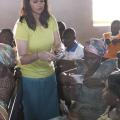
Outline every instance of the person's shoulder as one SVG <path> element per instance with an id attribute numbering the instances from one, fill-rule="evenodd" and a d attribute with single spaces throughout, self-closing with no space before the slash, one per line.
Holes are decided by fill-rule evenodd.
<path id="1" fill-rule="evenodd" d="M 16 22 L 13 30 L 14 32 L 14 29 L 19 28 L 17 27 L 22 28 L 28 28 L 28 26 L 26 20 L 24 18 L 21 22 L 19 18 Z"/>
<path id="2" fill-rule="evenodd" d="M 58 31 L 58 26 L 57 21 L 54 15 L 50 15 L 49 22 L 48 22 L 50 27 L 55 31 Z"/>
<path id="3" fill-rule="evenodd" d="M 51 22 L 57 21 L 55 16 L 51 14 L 49 20 L 49 21 L 53 21 Z"/>
<path id="4" fill-rule="evenodd" d="M 81 44 L 81 43 L 77 41 L 78 47 L 83 48 L 85 47 Z"/>
<path id="5" fill-rule="evenodd" d="M 16 25 L 27 25 L 27 23 L 25 19 L 24 18 L 21 22 L 19 18 L 18 20 L 17 18 Z"/>
<path id="6" fill-rule="evenodd" d="M 50 14 L 50 19 L 56 19 L 56 17 L 52 14 Z"/>
<path id="7" fill-rule="evenodd" d="M 80 43 L 77 45 L 80 46 L 82 48 L 84 48 L 84 46 Z"/>
<path id="8" fill-rule="evenodd" d="M 22 32 L 22 34 L 26 34 L 27 31 L 28 33 L 29 28 L 26 21 L 24 20 L 20 21 L 20 19 L 18 19 L 15 24 L 13 30 L 13 34 L 16 35 L 16 32 L 18 34 Z"/>

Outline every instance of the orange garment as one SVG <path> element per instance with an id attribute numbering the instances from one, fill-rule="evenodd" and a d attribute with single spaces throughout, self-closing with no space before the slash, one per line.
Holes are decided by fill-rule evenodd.
<path id="1" fill-rule="evenodd" d="M 120 38 L 120 34 L 119 34 L 115 36 L 111 36 L 111 33 L 109 32 L 106 33 L 105 34 L 104 32 L 103 37 L 105 40 L 108 39 L 111 41 L 111 44 L 109 44 L 106 52 L 104 56 L 106 58 L 110 58 L 108 59 L 115 58 L 117 57 L 117 52 L 120 51 Z M 117 38 L 117 42 L 118 40 L 119 42 L 115 43 L 117 44 L 112 44 L 112 41 L 116 40 Z"/>

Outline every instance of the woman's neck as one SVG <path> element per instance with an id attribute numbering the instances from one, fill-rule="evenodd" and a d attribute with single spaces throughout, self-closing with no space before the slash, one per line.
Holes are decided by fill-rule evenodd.
<path id="1" fill-rule="evenodd" d="M 40 16 L 39 14 L 33 13 L 33 15 L 35 19 L 37 25 L 41 25 L 39 20 Z"/>

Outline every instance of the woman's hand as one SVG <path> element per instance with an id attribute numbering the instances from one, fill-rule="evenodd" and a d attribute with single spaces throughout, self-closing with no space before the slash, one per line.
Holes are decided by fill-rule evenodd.
<path id="1" fill-rule="evenodd" d="M 38 58 L 41 60 L 50 62 L 51 61 L 55 61 L 56 57 L 53 53 L 47 52 L 38 52 Z"/>

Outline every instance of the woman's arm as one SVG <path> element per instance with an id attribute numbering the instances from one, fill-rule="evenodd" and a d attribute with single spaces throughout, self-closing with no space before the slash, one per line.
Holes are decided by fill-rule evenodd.
<path id="1" fill-rule="evenodd" d="M 16 44 L 18 52 L 19 58 L 20 63 L 23 64 L 28 64 L 38 59 L 38 55 L 37 52 L 33 54 L 29 54 L 28 51 L 28 42 L 24 40 L 16 40 Z"/>
<path id="2" fill-rule="evenodd" d="M 48 61 L 49 62 L 55 59 L 56 59 L 55 55 L 51 53 L 47 52 L 40 52 L 36 51 L 36 52 L 31 54 L 31 53 L 28 52 L 28 42 L 24 40 L 17 40 L 16 42 L 19 58 L 19 62 L 22 64 L 29 64 L 39 59 L 44 61 Z"/>

